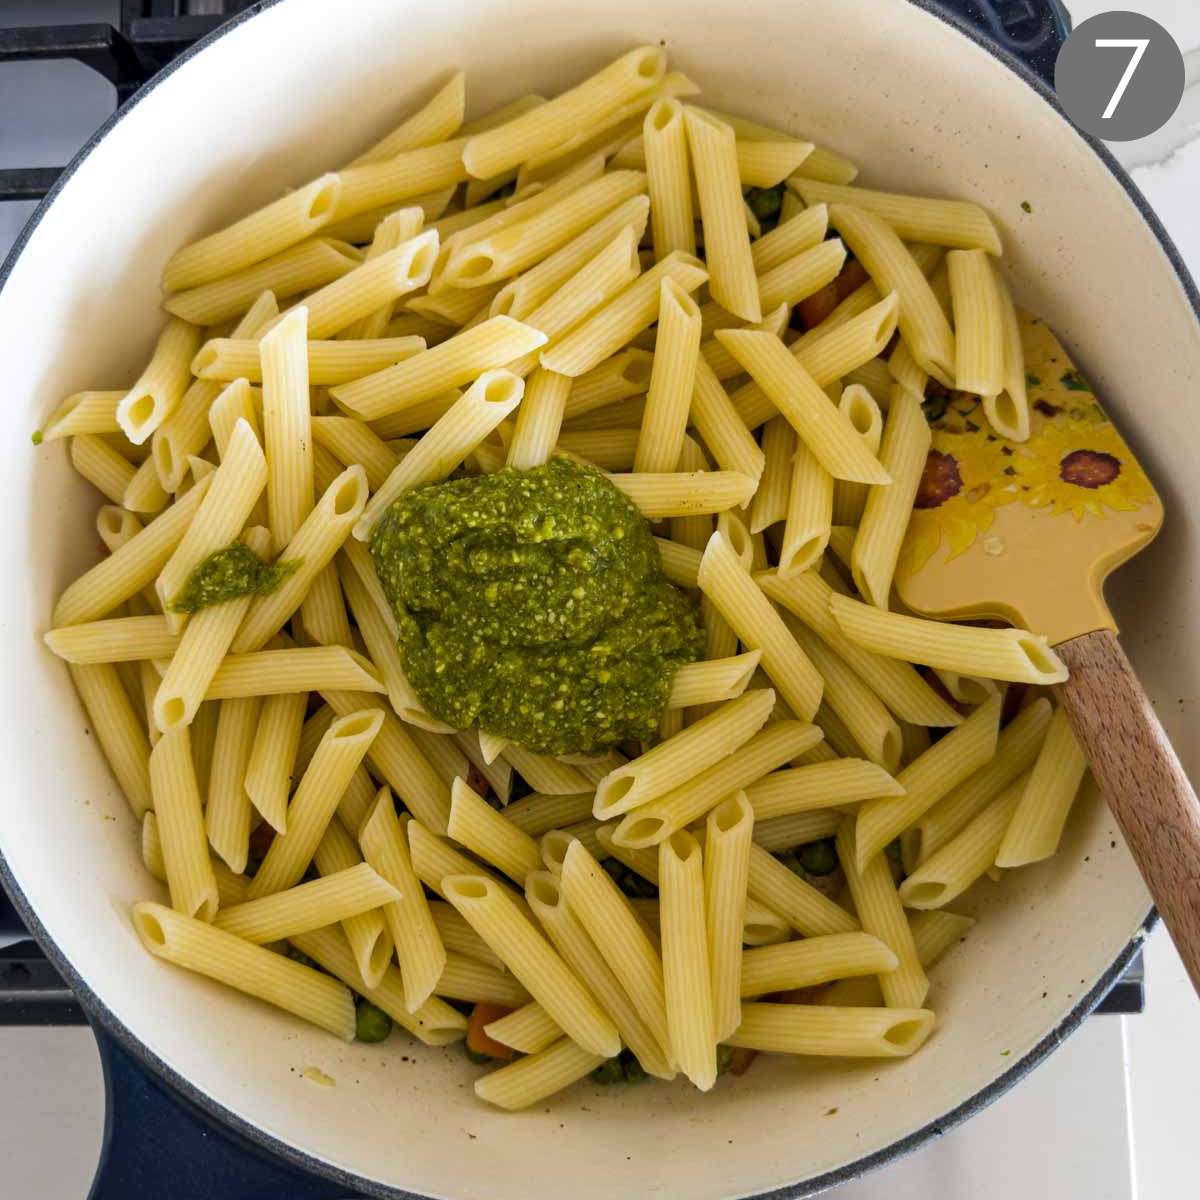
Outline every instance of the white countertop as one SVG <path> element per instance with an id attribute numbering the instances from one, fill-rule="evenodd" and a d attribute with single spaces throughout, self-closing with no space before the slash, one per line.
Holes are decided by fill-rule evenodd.
<path id="1" fill-rule="evenodd" d="M 942 1200 L 1182 1200 L 1200 1194 L 1200 1140 L 1193 1127 L 1200 1104 L 1200 1007 L 1171 944 L 1159 926 L 1146 945 L 1147 1012 L 1134 1018 L 1094 1018 L 1042 1067 L 981 1115 L 890 1169 L 829 1194 L 837 1200 Z M 94 1044 L 87 1029 L 0 1029 L 0 1173 L 5 1197 L 65 1200 L 84 1195 L 100 1144 L 104 1098 Z M 1196 278 L 1200 272 L 1200 0 L 1068 0 L 1076 24 L 1098 12 L 1120 7 L 1146 13 L 1166 25 L 1184 50 L 1189 89 L 1168 127 L 1148 139 L 1111 147 L 1162 218 Z M 0 0 L 0 24 L 96 18 L 66 11 L 96 6 L 83 3 L 50 6 L 22 0 Z M 0 78 L 0 161 L 51 164 L 33 150 L 22 153 L 20 126 L 5 125 L 5 84 Z M 64 104 L 53 120 L 67 130 L 79 124 L 79 141 L 91 131 L 89 103 L 76 112 Z M 0 205 L 0 247 L 5 247 L 30 206 Z M 1042 1132 L 1041 1151 L 1020 1133 L 1031 1129 Z M 1124 1124 L 1132 1137 L 1110 1136 Z M 1052 1150 L 1070 1146 L 1068 1156 Z"/>

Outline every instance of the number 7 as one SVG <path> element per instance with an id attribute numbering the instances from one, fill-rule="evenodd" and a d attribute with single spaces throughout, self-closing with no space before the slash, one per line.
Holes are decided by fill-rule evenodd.
<path id="1" fill-rule="evenodd" d="M 1097 39 L 1095 43 L 1097 48 L 1126 48 L 1135 50 L 1106 108 L 1102 114 L 1102 119 L 1108 119 L 1112 117 L 1122 98 L 1149 44 L 1149 39 Z"/>

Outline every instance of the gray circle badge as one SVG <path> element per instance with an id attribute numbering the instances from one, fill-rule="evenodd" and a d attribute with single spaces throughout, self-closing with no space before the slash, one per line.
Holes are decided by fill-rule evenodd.
<path id="1" fill-rule="evenodd" d="M 1060 102 L 1070 119 L 1085 132 L 1108 141 L 1129 141 L 1149 135 L 1163 126 L 1178 108 L 1185 86 L 1185 67 L 1181 51 L 1170 33 L 1161 24 L 1142 14 L 1126 11 L 1114 11 L 1095 15 L 1074 29 L 1058 54 L 1055 71 L 1055 85 Z"/>

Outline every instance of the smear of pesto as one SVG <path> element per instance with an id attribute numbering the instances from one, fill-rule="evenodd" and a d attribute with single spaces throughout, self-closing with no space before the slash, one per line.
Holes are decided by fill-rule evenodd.
<path id="1" fill-rule="evenodd" d="M 379 578 L 397 618 L 401 654 L 407 676 L 431 713 L 459 728 L 474 724 L 543 754 L 589 752 L 632 738 L 653 739 L 677 668 L 702 656 L 703 640 L 692 602 L 665 579 L 650 527 L 631 502 L 600 473 L 560 457 L 530 471 L 508 470 L 418 487 L 397 500 L 375 527 L 370 547 Z"/>
<path id="2" fill-rule="evenodd" d="M 264 595 L 273 591 L 300 566 L 299 560 L 273 564 L 266 563 L 242 542 L 234 542 L 229 546 L 215 552 L 203 560 L 192 570 L 179 594 L 172 600 L 170 607 L 174 612 L 193 613 L 209 606 L 247 595 Z"/>

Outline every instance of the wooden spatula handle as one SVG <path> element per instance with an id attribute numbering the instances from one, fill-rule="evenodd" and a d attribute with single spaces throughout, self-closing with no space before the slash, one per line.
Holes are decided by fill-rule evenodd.
<path id="1" fill-rule="evenodd" d="M 1130 664 L 1112 631 L 1100 630 L 1063 643 L 1055 648 L 1070 670 L 1070 679 L 1057 689 L 1075 733 L 1178 950 L 1196 990 L 1200 994 L 1200 803 Z"/>

